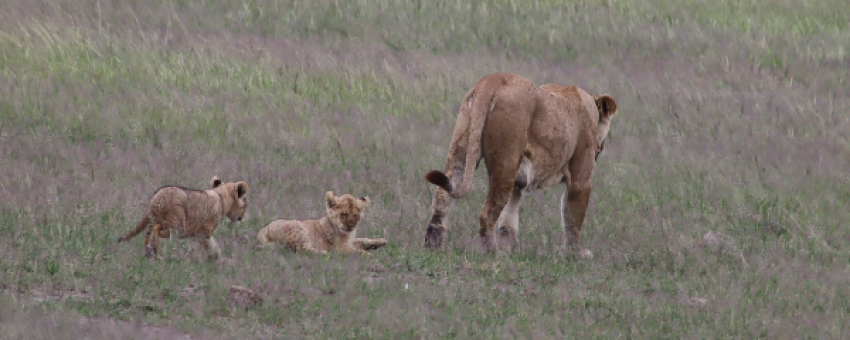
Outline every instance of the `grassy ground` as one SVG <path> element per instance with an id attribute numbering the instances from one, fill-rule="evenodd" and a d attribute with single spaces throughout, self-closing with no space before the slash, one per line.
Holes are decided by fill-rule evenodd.
<path id="1" fill-rule="evenodd" d="M 850 11 L 843 1 L 746 0 L 536 1 L 236 1 L 14 0 L 0 8 L 0 334 L 11 339 L 159 338 L 614 338 L 847 338 L 850 334 L 850 244 L 845 227 L 850 214 L 850 84 Z M 433 253 L 422 248 L 433 188 L 421 178 L 428 170 L 442 168 L 459 101 L 467 89 L 486 74 L 503 71 L 521 74 L 538 83 L 575 84 L 595 94 L 609 93 L 620 108 L 594 176 L 594 191 L 584 230 L 585 244 L 597 257 L 584 261 L 569 259 L 560 251 L 559 187 L 528 195 L 520 212 L 521 248 L 513 254 L 489 255 L 479 251 L 476 219 L 485 195 L 484 170 L 479 170 L 472 193 L 453 207 L 445 249 Z M 165 241 L 163 261 L 144 260 L 141 237 L 118 245 L 114 240 L 136 224 L 152 191 L 166 183 L 203 188 L 214 175 L 251 184 L 249 215 L 235 229 L 222 226 L 215 234 L 231 264 L 197 263 L 187 258 L 188 241 Z M 256 231 L 273 218 L 314 218 L 323 214 L 322 198 L 326 190 L 373 198 L 360 227 L 363 237 L 385 237 L 392 243 L 371 257 L 308 256 L 281 251 L 253 251 Z M 260 291 L 266 302 L 253 309 L 233 308 L 224 299 L 233 284 Z"/>

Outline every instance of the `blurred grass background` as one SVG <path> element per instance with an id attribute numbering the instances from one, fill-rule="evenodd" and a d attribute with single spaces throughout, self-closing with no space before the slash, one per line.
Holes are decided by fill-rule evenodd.
<path id="1" fill-rule="evenodd" d="M 0 332 L 11 338 L 390 338 L 549 338 L 553 337 L 716 338 L 846 338 L 850 298 L 850 246 L 845 228 L 850 212 L 850 144 L 849 85 L 850 11 L 842 1 L 761 0 L 519 1 L 179 1 L 12 1 L 0 6 Z M 427 170 L 442 169 L 460 98 L 480 78 L 493 72 L 514 72 L 539 83 L 575 84 L 594 94 L 610 93 L 620 106 L 594 176 L 594 191 L 584 228 L 585 244 L 597 256 L 591 261 L 573 261 L 560 252 L 559 187 L 526 195 L 520 217 L 520 250 L 510 255 L 485 255 L 478 250 L 477 215 L 486 193 L 484 169 L 478 172 L 473 192 L 452 208 L 444 250 L 432 253 L 421 248 L 433 189 L 421 178 Z M 247 218 L 235 228 L 220 227 L 215 235 L 232 265 L 193 262 L 187 258 L 188 240 L 168 240 L 162 262 L 144 260 L 141 237 L 119 246 L 114 240 L 136 224 L 156 187 L 173 184 L 202 189 L 214 175 L 251 184 Z M 373 198 L 360 227 L 362 237 L 386 237 L 392 244 L 369 257 L 314 257 L 280 251 L 254 252 L 255 232 L 273 218 L 319 218 L 325 190 Z M 259 308 L 234 309 L 224 301 L 230 285 L 250 286 L 267 298 Z"/>

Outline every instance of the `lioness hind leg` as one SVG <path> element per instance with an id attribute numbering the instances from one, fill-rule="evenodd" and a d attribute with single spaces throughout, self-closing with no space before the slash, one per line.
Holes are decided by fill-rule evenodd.
<path id="1" fill-rule="evenodd" d="M 443 174 L 435 171 L 426 175 L 426 180 L 438 185 L 432 203 L 432 216 L 427 225 L 425 241 L 425 247 L 431 249 L 437 248 L 441 245 L 447 229 L 446 224 L 447 211 L 453 199 L 448 190 L 458 190 L 462 184 L 465 171 L 467 166 L 476 167 L 481 158 L 480 151 L 475 160 L 475 164 L 466 164 L 468 147 L 469 107 L 461 109 L 449 148 L 449 152 Z M 431 174 L 436 173 L 436 177 Z"/>
<path id="2" fill-rule="evenodd" d="M 374 239 L 366 238 L 357 238 L 352 241 L 353 246 L 356 248 L 366 250 L 372 250 L 380 248 L 387 244 L 387 240 L 383 238 Z"/>
<path id="3" fill-rule="evenodd" d="M 514 187 L 509 201 L 503 210 L 499 218 L 498 227 L 499 225 L 499 234 L 501 239 L 501 243 L 511 249 L 515 249 L 518 245 L 518 211 L 521 203 L 522 193 L 521 189 L 517 187 Z"/>
<path id="4" fill-rule="evenodd" d="M 487 118 L 486 127 L 482 136 L 481 147 L 488 174 L 488 193 L 486 201 L 479 218 L 481 228 L 479 232 L 486 250 L 491 251 L 497 250 L 495 242 L 494 228 L 505 207 L 511 199 L 518 173 L 521 165 L 528 139 L 528 128 L 531 120 L 532 112 L 526 112 L 523 108 L 533 107 L 534 103 L 530 97 L 525 99 L 510 97 L 518 101 L 497 102 Z"/>
<path id="5" fill-rule="evenodd" d="M 479 233 L 486 251 L 490 252 L 498 250 L 494 233 L 494 229 L 505 207 L 511 198 L 514 186 L 514 182 L 519 168 L 521 156 L 521 150 L 513 150 L 510 148 L 504 148 L 500 154 L 494 154 L 486 156 L 485 161 L 488 167 L 489 177 L 489 188 L 487 198 L 479 216 L 480 229 Z"/>
<path id="6" fill-rule="evenodd" d="M 445 189 L 438 187 L 432 202 L 432 216 L 429 222 L 426 230 L 425 247 L 431 249 L 439 247 L 442 243 L 443 238 L 446 230 L 445 223 L 448 206 L 451 199 L 450 195 Z"/>
<path id="7" fill-rule="evenodd" d="M 480 229 L 479 232 L 485 251 L 489 252 L 498 251 L 494 233 L 494 229 L 503 211 L 506 204 L 510 199 L 512 185 L 513 183 L 512 179 L 506 183 L 498 180 L 503 176 L 490 176 L 490 186 L 487 198 L 484 206 L 479 216 Z"/>

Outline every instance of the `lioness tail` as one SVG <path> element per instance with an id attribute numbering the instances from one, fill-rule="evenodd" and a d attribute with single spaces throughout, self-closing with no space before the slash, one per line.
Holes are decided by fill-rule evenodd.
<path id="1" fill-rule="evenodd" d="M 451 194 L 452 188 L 451 183 L 448 177 L 442 172 L 436 170 L 432 170 L 426 174 L 425 179 L 429 182 L 442 188 Z"/>
<path id="2" fill-rule="evenodd" d="M 455 188 L 446 174 L 438 171 L 432 171 L 425 175 L 426 180 L 446 190 L 452 198 L 460 198 L 466 195 L 471 189 L 473 176 L 476 169 L 477 163 L 481 156 L 481 140 L 486 119 L 489 114 L 494 108 L 496 92 L 500 86 L 505 84 L 503 79 L 486 77 L 467 94 L 461 106 L 461 116 L 458 121 L 458 126 L 465 126 L 468 130 L 464 160 L 453 159 L 456 155 L 453 149 L 462 143 L 454 138 L 462 138 L 463 134 L 453 134 L 453 140 L 451 145 L 447 162 L 447 172 L 454 166 L 455 162 L 463 162 L 463 174 L 452 173 L 451 176 L 463 176 L 459 186 Z"/>

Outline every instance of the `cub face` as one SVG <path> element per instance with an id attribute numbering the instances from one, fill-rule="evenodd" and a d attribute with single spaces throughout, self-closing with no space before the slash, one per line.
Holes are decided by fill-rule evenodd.
<path id="1" fill-rule="evenodd" d="M 230 208 L 225 215 L 233 222 L 241 221 L 244 215 L 248 205 L 247 200 L 248 185 L 244 182 L 241 181 L 237 183 L 224 183 L 217 177 L 213 177 L 211 183 L 213 189 L 218 189 L 221 193 L 221 188 L 225 189 L 222 195 L 222 200 L 230 200 Z"/>
<path id="2" fill-rule="evenodd" d="M 327 215 L 334 226 L 341 232 L 345 234 L 351 234 L 356 228 L 360 218 L 362 209 L 366 207 L 370 202 L 369 197 L 362 197 L 358 199 L 348 194 L 342 196 L 336 197 L 331 190 L 326 193 L 326 199 Z"/>

